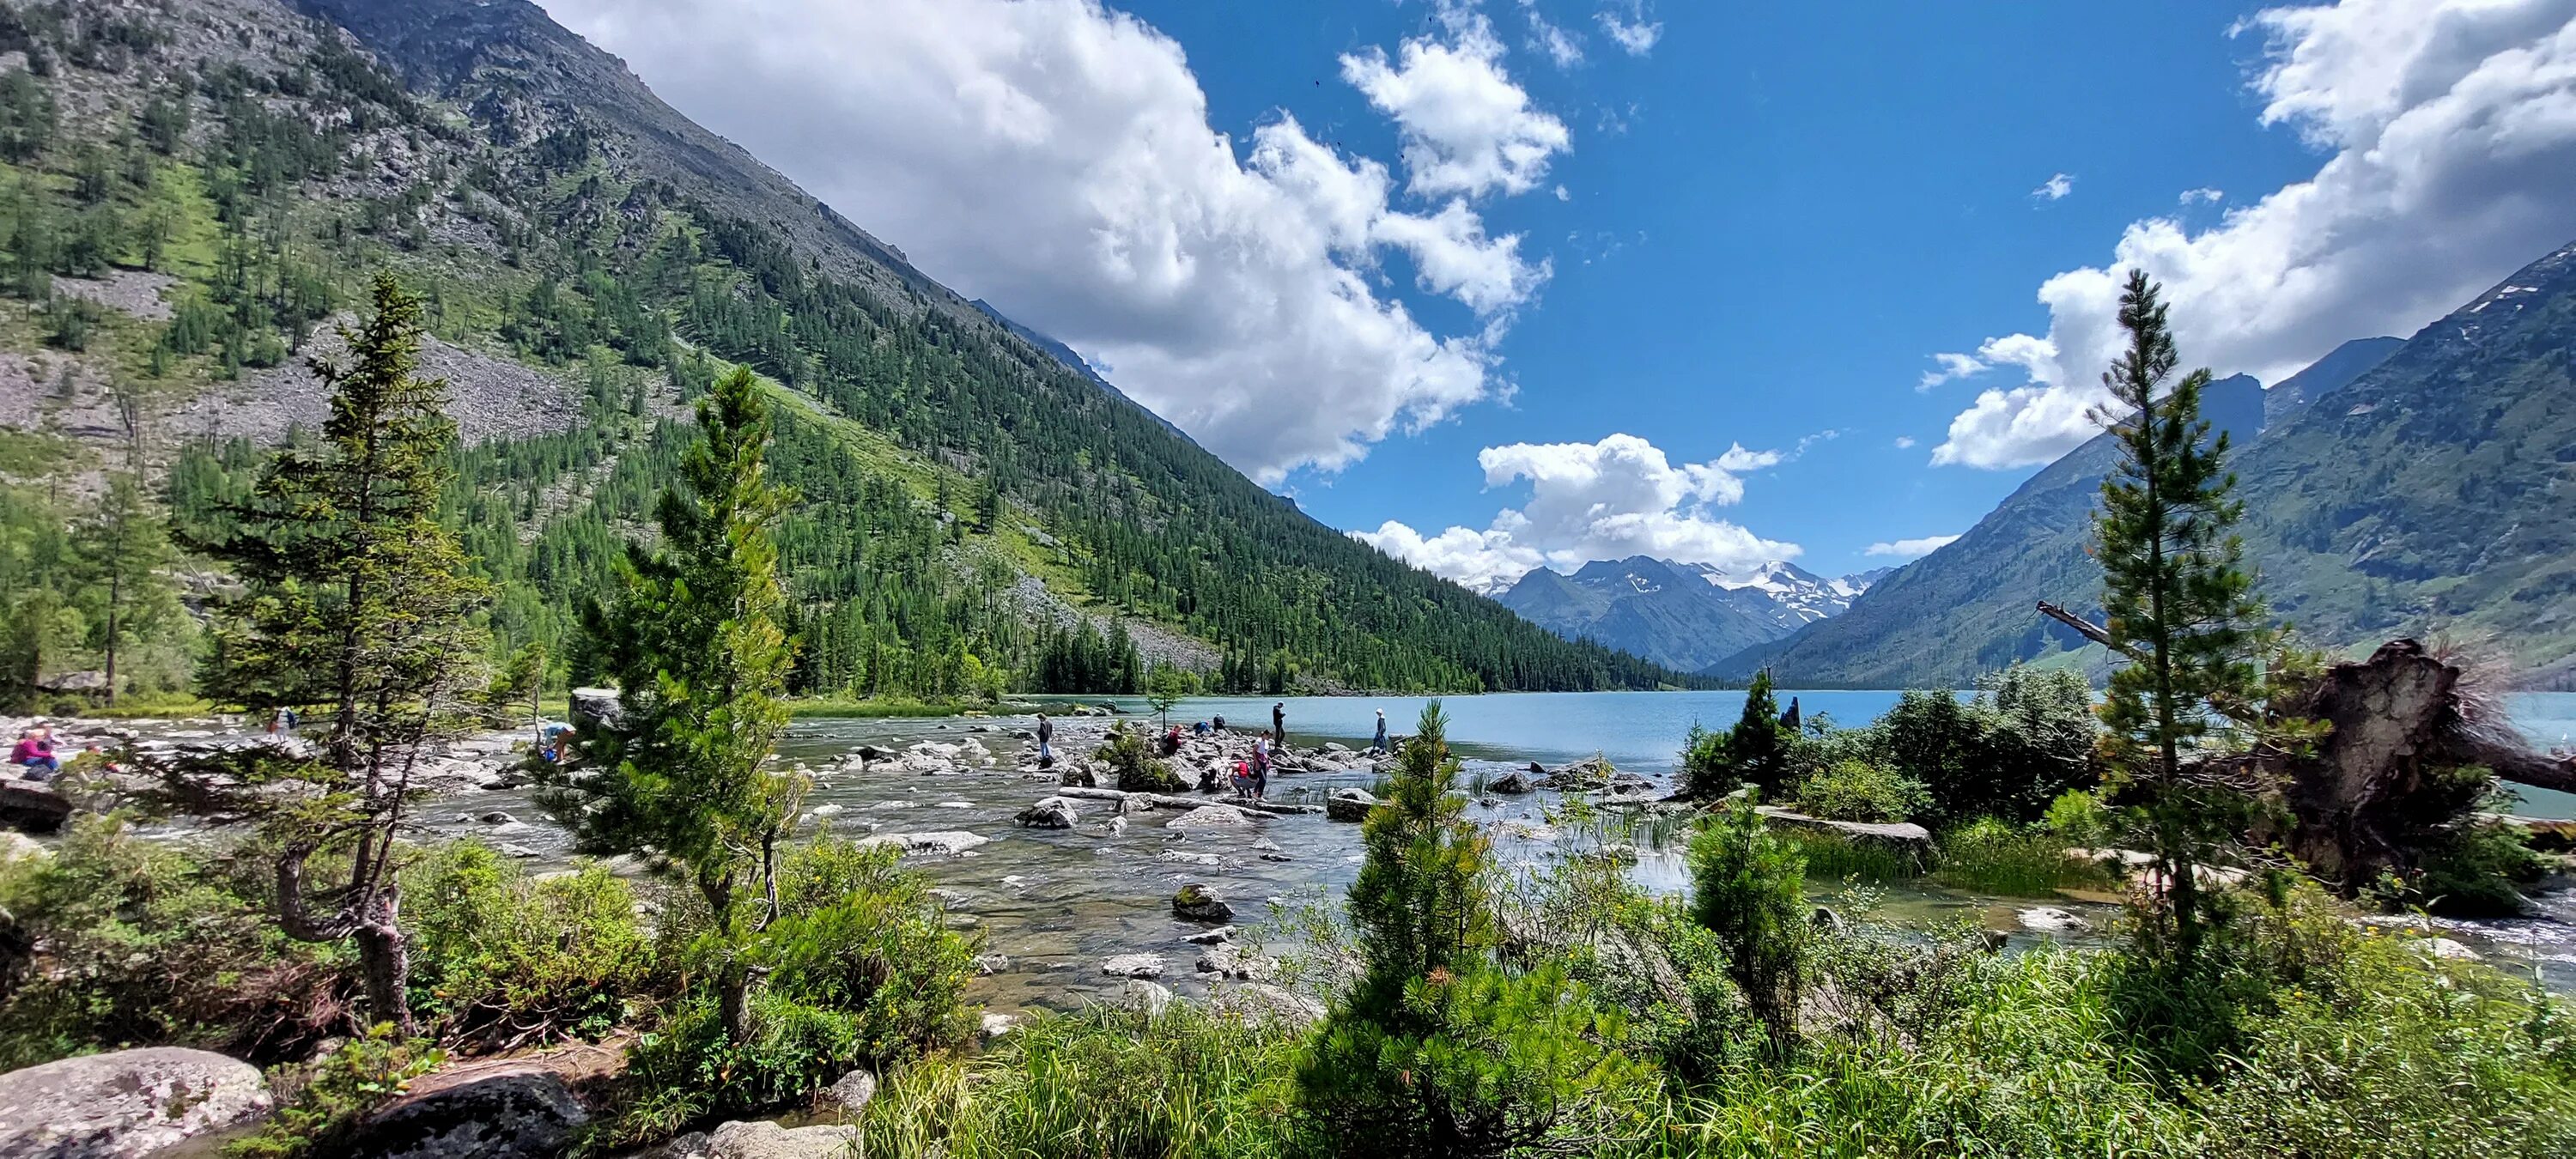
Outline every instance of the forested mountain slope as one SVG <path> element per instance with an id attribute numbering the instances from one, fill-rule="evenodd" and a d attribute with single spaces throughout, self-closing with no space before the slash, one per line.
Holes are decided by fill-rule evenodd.
<path id="1" fill-rule="evenodd" d="M 2576 646 L 2576 373 L 2576 245 L 2551 253 L 2389 352 L 2386 338 L 2349 343 L 2263 398 L 2245 382 L 2213 384 L 2207 408 L 2214 423 L 2237 434 L 2229 464 L 2240 478 L 2246 550 L 2277 613 L 2314 645 L 2364 649 L 2394 635 L 2439 636 L 2492 646 L 2536 686 L 2567 683 Z M 1779 645 L 1745 652 L 1715 670 L 1734 676 L 1769 664 L 1784 682 L 1831 686 L 1955 685 L 2016 660 L 2100 665 L 2099 650 L 2032 612 L 2041 598 L 2098 615 L 2100 570 L 2083 551 L 2101 476 L 2114 462 L 2114 448 L 2098 437 L 2040 472 L 1959 540 L 1879 582 L 1843 616 L 1814 625 Z M 2248 406 L 2273 424 L 2250 440 L 2241 425 Z"/>
<path id="2" fill-rule="evenodd" d="M 220 518 L 220 500 L 243 485 L 256 448 L 319 404 L 299 356 L 383 269 L 420 291 L 470 433 L 451 507 L 469 545 L 502 589 L 492 617 L 501 646 L 543 642 L 568 675 L 570 609 L 607 579 L 618 541 L 639 526 L 687 434 L 685 403 L 727 362 L 748 363 L 778 385 L 781 477 L 804 495 L 782 538 L 806 646 L 806 690 L 946 695 L 993 684 L 1115 691 L 1156 656 L 1190 664 L 1230 689 L 1650 687 L 1672 675 L 1603 648 L 1568 643 L 1301 515 L 1141 409 L 1008 330 L 733 146 L 679 117 L 617 64 L 521 0 L 304 0 L 302 16 L 275 0 L 0 1 L 1 202 L 12 302 L 0 306 L 0 423 L 13 431 L 0 467 L 12 542 L 0 546 L 0 606 L 44 596 L 39 668 L 81 663 L 77 553 L 65 530 L 128 448 L 183 525 Z"/>

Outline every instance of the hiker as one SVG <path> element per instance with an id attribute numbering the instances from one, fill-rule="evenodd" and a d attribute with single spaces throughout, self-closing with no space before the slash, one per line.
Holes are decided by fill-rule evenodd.
<path id="1" fill-rule="evenodd" d="M 13 749 L 11 764 L 26 770 L 24 776 L 28 779 L 41 782 L 50 780 L 60 772 L 61 760 L 56 754 L 49 730 L 42 727 L 35 727 L 28 730 Z"/>
<path id="2" fill-rule="evenodd" d="M 1267 738 L 1257 739 L 1253 750 L 1252 765 L 1253 797 L 1257 800 L 1266 799 L 1266 786 L 1272 762 L 1272 752 Z"/>
<path id="3" fill-rule="evenodd" d="M 1047 716 L 1041 712 L 1037 718 L 1035 733 L 1038 744 L 1038 767 L 1043 768 L 1051 767 L 1054 762 L 1051 743 L 1054 732 L 1053 725 Z"/>
<path id="4" fill-rule="evenodd" d="M 1168 757 L 1178 754 L 1182 741 L 1182 733 L 1179 725 L 1169 725 L 1161 741 L 1161 755 Z"/>
<path id="5" fill-rule="evenodd" d="M 1284 747 L 1286 743 L 1286 738 L 1284 722 L 1284 702 L 1275 703 L 1272 711 L 1273 727 L 1273 744 Z"/>
<path id="6" fill-rule="evenodd" d="M 541 757 L 549 763 L 563 764 L 570 754 L 567 740 L 576 734 L 570 726 L 559 724 L 549 724 L 541 729 Z"/>
<path id="7" fill-rule="evenodd" d="M 1383 755 L 1388 751 L 1389 741 L 1386 717 L 1383 709 L 1377 709 L 1376 713 L 1375 732 L 1371 752 L 1376 755 Z"/>
<path id="8" fill-rule="evenodd" d="M 1201 720 L 1192 722 L 1192 731 L 1194 736 L 1205 737 L 1212 731 L 1207 721 Z"/>
<path id="9" fill-rule="evenodd" d="M 1239 759 L 1235 764 L 1231 782 L 1234 792 L 1240 797 L 1249 797 L 1255 784 L 1254 777 L 1249 764 Z"/>
<path id="10" fill-rule="evenodd" d="M 266 726 L 266 733 L 271 736 L 292 733 L 300 719 L 292 708 L 278 705 L 272 712 Z"/>
<path id="11" fill-rule="evenodd" d="M 1226 718 L 1220 714 L 1213 716 L 1212 732 L 1222 733 L 1227 729 Z"/>

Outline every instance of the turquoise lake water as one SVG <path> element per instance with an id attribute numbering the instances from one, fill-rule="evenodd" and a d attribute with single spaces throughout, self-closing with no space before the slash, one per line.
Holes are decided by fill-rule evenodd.
<path id="1" fill-rule="evenodd" d="M 1557 763 L 1601 753 L 1621 767 L 1651 774 L 1671 771 L 1683 737 L 1695 721 L 1722 729 L 1742 714 L 1742 690 L 1688 692 L 1511 693 L 1443 698 L 1453 744 L 1463 755 L 1497 760 Z M 1384 710 L 1392 734 L 1408 734 L 1427 697 L 1292 697 L 1278 698 L 1191 698 L 1174 709 L 1173 718 L 1182 722 L 1222 715 L 1234 726 L 1267 727 L 1272 704 L 1284 704 L 1291 737 L 1363 745 L 1372 737 L 1376 711 Z M 2576 746 L 2576 693 L 2519 693 L 2508 700 L 2517 727 L 2542 748 Z M 1857 727 L 1876 719 L 1899 699 L 1896 691 L 1784 690 L 1776 695 L 1784 710 L 1794 696 L 1807 717 L 1822 712 L 1844 726 Z M 2537 817 L 2576 818 L 2576 796 L 2524 787 L 2517 812 Z M 1084 698 L 1090 702 L 1114 702 L 1133 711 L 1146 711 L 1141 697 Z"/>

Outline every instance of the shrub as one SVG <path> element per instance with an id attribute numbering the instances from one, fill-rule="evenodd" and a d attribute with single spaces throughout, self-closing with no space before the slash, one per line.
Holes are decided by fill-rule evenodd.
<path id="1" fill-rule="evenodd" d="M 263 1062 L 304 1057 L 322 1038 L 357 1030 L 348 1013 L 355 993 L 339 948 L 288 941 L 268 919 L 258 857 L 237 858 L 226 848 L 202 859 L 181 846 L 136 837 L 121 816 L 76 815 L 51 859 L 19 861 L 0 871 L 0 903 L 35 949 L 24 980 L 0 1001 L 0 1069 L 12 1069 L 82 1052 L 145 1043 L 197 1046 Z"/>
<path id="2" fill-rule="evenodd" d="M 2083 790 L 2067 790 L 2052 801 L 2041 822 L 2042 828 L 2071 847 L 2098 847 L 2108 840 L 2112 831 L 2112 816 L 2098 796 Z"/>
<path id="3" fill-rule="evenodd" d="M 1699 923 L 1715 933 L 1726 954 L 1729 971 L 1756 1017 L 1769 1029 L 1775 1045 L 1784 1046 L 1794 1035 L 1799 992 L 1799 963 L 1809 915 L 1803 892 L 1805 862 L 1796 845 L 1770 832 L 1751 801 L 1723 810 L 1692 842 L 1687 855 L 1693 881 L 1692 914 Z"/>
<path id="4" fill-rule="evenodd" d="M 2098 866 L 2068 856 L 2066 840 L 2050 830 L 2022 830 L 1994 818 L 1982 818 L 1944 834 L 1939 842 L 1940 866 L 1937 876 L 1944 884 L 1970 891 L 2029 897 L 2048 897 L 2063 889 L 2105 885 L 2108 879 Z"/>
<path id="5" fill-rule="evenodd" d="M 1948 691 L 1910 691 L 1871 728 L 1883 761 L 1927 786 L 1932 800 L 1928 820 L 1953 823 L 1988 814 L 2023 824 L 2038 819 L 2053 800 L 2068 789 L 2089 788 L 2100 780 L 2095 745 L 2098 730 L 2089 689 L 2075 673 L 2014 667 L 1981 683 L 1979 695 L 1965 704 Z"/>
<path id="6" fill-rule="evenodd" d="M 1844 759 L 1800 784 L 1797 801 L 1802 812 L 1828 819 L 1861 822 L 1903 822 L 1929 806 L 1929 796 L 1924 784 L 1902 773 L 1862 760 Z"/>
<path id="7" fill-rule="evenodd" d="M 973 1029 L 973 1011 L 962 1002 L 979 941 L 947 928 L 945 912 L 921 878 L 898 869 L 891 850 L 865 849 L 828 836 L 786 854 L 780 868 L 780 916 L 743 951 L 751 970 L 767 979 L 749 998 L 746 1037 L 736 1041 L 725 1034 L 716 991 L 702 972 L 662 1027 L 640 1037 L 630 1057 L 625 1109 L 606 1137 L 611 1142 L 645 1142 L 707 1117 L 766 1109 L 794 1101 L 860 1065 L 878 1069 L 964 1042 Z M 690 952 L 712 953 L 711 939 L 701 934 Z M 703 921 L 697 913 L 671 914 L 686 926 Z"/>
<path id="8" fill-rule="evenodd" d="M 2540 858 L 2529 848 L 2523 831 L 2498 823 L 2470 817 L 2439 833 L 2421 856 L 2421 870 L 2402 892 L 2403 899 L 2439 913 L 2472 916 L 2514 916 L 2528 912 L 2531 905 L 2516 886 L 2540 880 L 2543 868 Z"/>
<path id="9" fill-rule="evenodd" d="M 568 876 L 536 881 L 482 842 L 467 840 L 443 846 L 405 872 L 406 918 L 415 938 L 412 957 L 413 1004 L 441 1040 L 494 1053 L 574 1037 L 596 1039 L 674 994 L 677 982 L 664 970 L 652 936 L 637 922 L 635 891 L 596 863 Z"/>
<path id="10" fill-rule="evenodd" d="M 405 1041 L 395 1036 L 391 1024 L 380 1024 L 323 1058 L 300 1088 L 283 1102 L 257 1133 L 229 1144 L 224 1153 L 236 1159 L 296 1159 L 301 1156 L 343 1154 L 351 1133 L 365 1116 L 405 1093 L 411 1080 L 443 1063 L 445 1055 L 424 1040 Z"/>
<path id="11" fill-rule="evenodd" d="M 1459 766 L 1445 747 L 1446 718 L 1433 701 L 1405 745 L 1387 796 L 1362 825 L 1365 861 L 1350 894 L 1350 920 L 1357 930 L 1363 969 L 1357 984 L 1330 1012 L 1298 1074 L 1300 1102 L 1333 1138 L 1391 1156 L 1494 1156 L 1525 1149 L 1578 1153 L 1622 1132 L 1627 1095 L 1651 1081 L 1646 1072 L 1610 1046 L 1624 1035 L 1616 1014 L 1595 1009 L 1588 992 L 1552 960 L 1517 969 L 1501 962 L 1488 884 L 1487 841 L 1463 815 L 1464 799 L 1451 794 Z"/>
<path id="12" fill-rule="evenodd" d="M 1125 721 L 1114 725 L 1105 742 L 1095 751 L 1094 756 L 1110 766 L 1116 775 L 1116 788 L 1129 792 L 1179 792 L 1187 787 L 1167 762 L 1153 757 L 1148 739 L 1142 730 L 1129 727 Z"/>

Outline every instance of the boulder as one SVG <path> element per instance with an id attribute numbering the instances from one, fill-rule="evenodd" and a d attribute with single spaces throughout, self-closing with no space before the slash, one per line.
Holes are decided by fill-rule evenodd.
<path id="1" fill-rule="evenodd" d="M 1052 829 L 1069 829 L 1074 827 L 1078 819 L 1078 812 L 1072 800 L 1059 796 L 1050 796 L 1039 801 L 1016 815 L 1015 822 L 1024 827 Z"/>
<path id="2" fill-rule="evenodd" d="M 1212 889 L 1200 884 L 1192 883 L 1183 886 L 1173 897 L 1172 908 L 1175 917 L 1183 920 L 1222 924 L 1231 923 L 1235 915 L 1230 905 Z"/>
<path id="3" fill-rule="evenodd" d="M 834 1124 L 789 1128 L 767 1121 L 739 1121 L 722 1124 L 708 1136 L 706 1159 L 845 1159 L 853 1153 L 861 1134 L 858 1127 Z"/>
<path id="4" fill-rule="evenodd" d="M 264 1118 L 273 1103 L 261 1073 L 249 1064 L 213 1052 L 167 1047 L 152 1047 L 71 1058 L 0 1074 L 0 1156 L 117 1158 L 150 1154 L 201 1134 Z"/>
<path id="5" fill-rule="evenodd" d="M 1535 778 L 1521 771 L 1516 771 L 1489 783 L 1488 788 L 1491 792 L 1515 795 L 1523 795 L 1534 791 L 1537 787 L 1536 781 L 1544 779 L 1543 774 L 1539 777 Z"/>
<path id="6" fill-rule="evenodd" d="M 1195 806 L 1182 815 L 1166 823 L 1166 828 L 1183 830 L 1205 828 L 1240 828 L 1254 824 L 1252 818 L 1243 810 L 1229 805 L 1212 804 Z"/>
<path id="7" fill-rule="evenodd" d="M 2019 911 L 2017 919 L 2024 928 L 2044 932 L 2081 932 L 2091 929 L 2091 924 L 2087 919 L 2068 911 L 2053 907 L 2036 907 Z"/>
<path id="8" fill-rule="evenodd" d="M 1122 1008 L 1151 1017 L 1164 1013 L 1174 1000 L 1174 994 L 1169 988 L 1157 982 L 1133 978 L 1121 985 L 1118 1002 Z"/>
<path id="9" fill-rule="evenodd" d="M 1212 946 L 1231 942 L 1236 932 L 1233 926 L 1223 926 L 1213 929 L 1191 934 L 1184 939 L 1187 943 L 1203 946 Z"/>
<path id="10" fill-rule="evenodd" d="M 1341 788 L 1333 791 L 1326 800 L 1325 811 L 1328 820 L 1338 822 L 1363 822 L 1379 800 L 1366 790 L 1355 788 Z"/>
<path id="11" fill-rule="evenodd" d="M 882 834 L 859 839 L 852 844 L 862 848 L 893 847 L 906 856 L 918 855 L 951 856 L 960 854 L 986 843 L 989 839 L 964 831 L 930 831 L 925 832 Z"/>
<path id="12" fill-rule="evenodd" d="M 1276 979 L 1279 969 L 1278 960 L 1273 957 L 1251 953 L 1229 943 L 1221 943 L 1208 947 L 1199 957 L 1195 965 L 1200 972 L 1227 978 L 1268 982 Z"/>
<path id="13" fill-rule="evenodd" d="M 817 1109 L 849 1119 L 860 1114 L 876 1092 L 878 1086 L 877 1077 L 866 1069 L 853 1070 L 815 1095 Z"/>
<path id="14" fill-rule="evenodd" d="M 1076 761 L 1065 765 L 1057 772 L 1056 779 L 1061 786 L 1090 788 L 1098 786 L 1098 775 L 1088 762 Z"/>
<path id="15" fill-rule="evenodd" d="M 1561 790 L 1591 790 L 1603 788 L 1611 782 L 1614 770 L 1605 758 L 1597 755 L 1563 767 L 1548 775 L 1548 786 Z"/>
<path id="16" fill-rule="evenodd" d="M 466 1082 L 406 1096 L 365 1120 L 348 1153 L 380 1159 L 550 1159 L 569 1152 L 590 1118 L 559 1073 L 531 1066 L 494 1071 Z"/>
<path id="17" fill-rule="evenodd" d="M 1321 1004 L 1303 995 L 1274 984 L 1256 982 L 1222 987 L 1209 999 L 1209 1008 L 1220 1015 L 1240 1018 L 1247 1022 L 1297 1028 L 1310 1026 L 1322 1018 L 1324 1011 Z"/>
<path id="18" fill-rule="evenodd" d="M 1103 974 L 1115 977 L 1142 979 L 1160 978 L 1166 971 L 1166 962 L 1157 954 L 1124 954 L 1112 956 L 1102 961 L 1101 970 Z"/>
<path id="19" fill-rule="evenodd" d="M 569 722 L 577 734 L 588 734 L 604 727 L 612 727 L 622 724 L 623 708 L 619 692 L 614 689 L 590 687 L 573 689 L 569 694 Z"/>
<path id="20" fill-rule="evenodd" d="M 1018 1018 L 1011 1014 L 987 1011 L 981 1015 L 979 1022 L 979 1034 L 987 1041 L 1000 1038 L 1013 1033 L 1018 1027 Z"/>
<path id="21" fill-rule="evenodd" d="M 26 833 L 47 834 L 59 831 L 74 809 L 71 802 L 53 790 L 34 783 L 21 780 L 0 781 L 0 826 Z"/>
<path id="22" fill-rule="evenodd" d="M 2477 951 L 2464 943 L 2445 937 L 2434 937 L 2412 943 L 2416 950 L 2433 958 L 2449 960 L 2476 961 L 2483 957 Z"/>
<path id="23" fill-rule="evenodd" d="M 0 830 L 0 864 L 8 864 L 26 860 L 39 861 L 50 859 L 52 853 L 47 848 L 26 835 L 11 831 Z"/>

